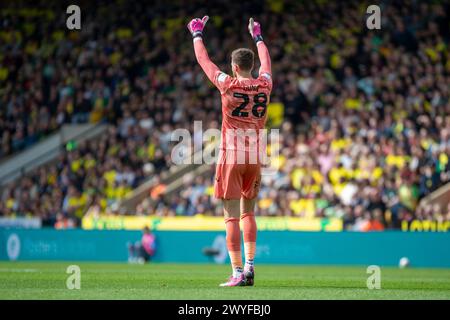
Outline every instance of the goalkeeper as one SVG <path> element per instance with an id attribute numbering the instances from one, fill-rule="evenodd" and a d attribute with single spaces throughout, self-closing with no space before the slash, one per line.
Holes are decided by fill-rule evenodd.
<path id="1" fill-rule="evenodd" d="M 252 50 L 245 48 L 236 49 L 231 54 L 231 64 L 232 76 L 223 72 L 210 60 L 203 42 L 203 30 L 208 19 L 208 15 L 201 19 L 194 19 L 188 24 L 188 28 L 192 35 L 196 59 L 209 79 L 221 93 L 222 107 L 222 121 L 221 140 L 216 173 L 214 190 L 215 198 L 223 199 L 227 246 L 232 266 L 232 274 L 228 281 L 220 286 L 236 286 L 253 285 L 255 276 L 254 261 L 256 246 L 256 234 L 257 230 L 254 211 L 256 199 L 260 187 L 261 175 L 261 155 L 265 155 L 265 142 L 261 138 L 260 132 L 264 129 L 267 116 L 267 106 L 269 102 L 272 85 L 271 65 L 269 53 L 262 37 L 260 24 L 251 18 L 248 26 L 250 34 L 255 41 L 261 65 L 257 79 L 253 78 L 252 71 L 254 64 L 254 54 Z M 242 262 L 240 222 L 242 222 L 245 257 L 245 267 Z"/>

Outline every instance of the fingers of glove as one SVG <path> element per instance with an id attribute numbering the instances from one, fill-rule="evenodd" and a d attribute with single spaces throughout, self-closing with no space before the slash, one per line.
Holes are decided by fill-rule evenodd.
<path id="1" fill-rule="evenodd" d="M 252 17 L 249 19 L 249 23 L 248 28 L 251 35 L 253 35 L 254 21 L 254 19 Z"/>
<path id="2" fill-rule="evenodd" d="M 197 21 L 198 20 L 200 19 L 196 18 L 194 19 L 193 19 L 189 22 L 187 26 L 188 29 L 192 34 L 193 30 L 193 26 L 194 28 Z"/>
<path id="3" fill-rule="evenodd" d="M 210 16 L 204 16 L 202 19 L 203 25 L 206 25 L 207 21 L 208 23 L 209 17 Z"/>
<path id="4" fill-rule="evenodd" d="M 201 19 L 197 18 L 193 19 L 192 19 L 187 26 L 188 28 L 188 29 L 191 33 L 200 29 L 202 29 L 203 23 L 203 21 Z"/>

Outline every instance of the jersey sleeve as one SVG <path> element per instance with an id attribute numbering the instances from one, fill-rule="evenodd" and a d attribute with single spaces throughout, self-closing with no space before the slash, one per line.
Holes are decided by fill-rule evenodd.
<path id="1" fill-rule="evenodd" d="M 194 38 L 194 48 L 196 57 L 199 64 L 207 76 L 214 85 L 218 88 L 221 93 L 225 93 L 228 89 L 232 79 L 230 76 L 224 73 L 211 61 L 201 38 Z"/>
<path id="2" fill-rule="evenodd" d="M 257 46 L 258 54 L 261 64 L 261 68 L 260 66 L 259 74 L 266 73 L 271 74 L 271 62 L 270 55 L 268 51 L 267 47 L 263 41 L 261 41 L 257 43 Z"/>
<path id="3" fill-rule="evenodd" d="M 219 70 L 220 71 L 216 71 L 213 82 L 216 87 L 218 88 L 221 93 L 222 94 L 226 92 L 229 89 L 232 79 L 229 75 Z"/>
<path id="4" fill-rule="evenodd" d="M 194 49 L 196 58 L 199 64 L 209 79 L 210 81 L 214 83 L 214 78 L 219 69 L 210 59 L 209 57 L 206 49 L 201 38 L 195 38 L 194 41 Z"/>
<path id="5" fill-rule="evenodd" d="M 272 82 L 272 78 L 271 74 L 270 74 L 266 72 L 261 72 L 258 78 L 259 79 L 265 83 L 271 92 L 273 84 Z"/>
<path id="6" fill-rule="evenodd" d="M 261 66 L 259 72 L 259 78 L 269 83 L 270 88 L 272 88 L 272 78 L 271 61 L 269 53 L 267 47 L 263 41 L 261 41 L 257 43 L 257 45 L 258 53 L 261 64 Z"/>

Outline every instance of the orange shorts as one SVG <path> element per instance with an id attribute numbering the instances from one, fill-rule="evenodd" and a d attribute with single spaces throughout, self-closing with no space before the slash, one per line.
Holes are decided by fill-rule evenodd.
<path id="1" fill-rule="evenodd" d="M 219 160 L 216 167 L 216 173 L 214 189 L 214 197 L 221 199 L 241 199 L 241 197 L 248 199 L 252 199 L 257 196 L 260 188 L 261 178 L 261 165 L 257 163 L 251 163 L 236 164 L 234 161 L 227 161 L 233 157 L 233 153 L 228 151 L 223 153 L 222 150 L 219 154 Z"/>

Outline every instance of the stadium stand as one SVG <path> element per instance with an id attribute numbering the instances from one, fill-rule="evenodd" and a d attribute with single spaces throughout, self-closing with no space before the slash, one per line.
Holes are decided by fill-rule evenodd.
<path id="1" fill-rule="evenodd" d="M 268 0 L 272 15 L 259 14 L 258 1 L 238 2 L 235 9 L 258 17 L 262 24 L 273 61 L 274 90 L 269 108 L 272 113 L 269 126 L 281 128 L 281 154 L 275 165 L 280 166 L 276 177 L 264 177 L 257 212 L 261 215 L 287 215 L 309 217 L 341 217 L 347 230 L 380 230 L 400 227 L 401 221 L 416 219 L 450 220 L 450 206 L 418 205 L 421 199 L 450 181 L 450 51 L 449 2 L 426 3 L 382 1 L 383 22 L 381 30 L 367 30 L 363 15 L 368 4 L 350 0 L 345 6 L 333 1 L 311 1 L 305 2 Z M 42 10 L 18 10 L 14 3 L 2 4 L 0 39 L 0 121 L 1 157 L 5 157 L 34 143 L 65 123 L 108 122 L 113 128 L 99 138 L 66 150 L 57 165 L 47 165 L 1 189 L 0 216 L 41 216 L 47 225 L 75 226 L 86 212 L 101 212 L 151 177 L 157 177 L 172 165 L 170 134 L 176 128 L 192 129 L 194 120 L 203 121 L 204 129 L 218 127 L 219 94 L 205 79 L 193 58 L 191 40 L 185 29 L 185 17 L 209 13 L 211 24 L 205 34 L 212 59 L 224 70 L 229 70 L 229 55 L 234 48 L 253 45 L 245 30 L 245 22 L 226 10 L 226 0 L 204 6 L 204 12 L 196 12 L 183 2 L 170 3 L 159 1 L 149 7 L 142 3 L 102 2 L 97 5 L 83 3 L 83 26 L 80 32 L 64 30 L 63 4 L 39 2 Z M 182 192 L 164 197 L 164 184 L 157 185 L 136 208 L 135 213 L 145 215 L 221 215 L 220 207 L 212 195 L 214 171 L 212 166 L 206 175 L 185 178 Z"/>

